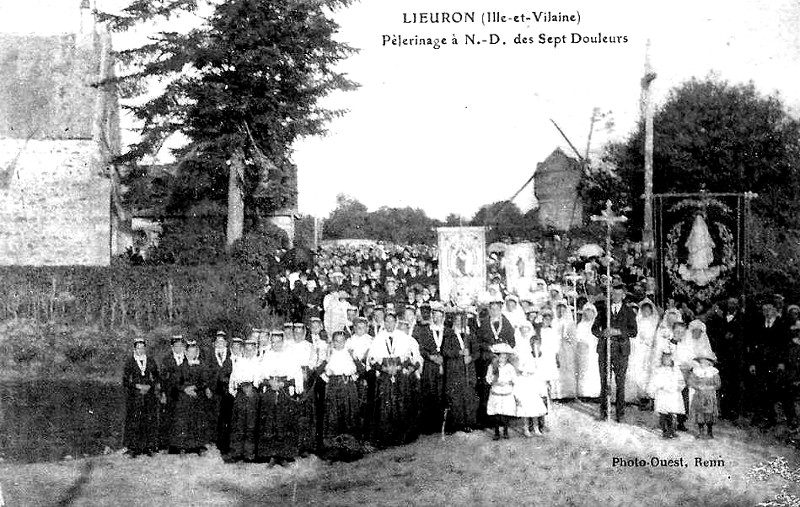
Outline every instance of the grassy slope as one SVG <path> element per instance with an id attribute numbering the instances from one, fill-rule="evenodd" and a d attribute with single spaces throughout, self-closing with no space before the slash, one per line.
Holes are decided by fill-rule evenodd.
<path id="1" fill-rule="evenodd" d="M 552 422 L 553 431 L 544 438 L 527 440 L 512 432 L 512 440 L 493 442 L 488 433 L 456 434 L 442 441 L 437 437 L 426 437 L 411 445 L 373 454 L 357 462 L 327 465 L 312 456 L 284 468 L 242 464 L 224 465 L 213 451 L 204 457 L 159 455 L 155 457 L 130 460 L 117 454 L 85 460 L 27 465 L 0 464 L 0 478 L 7 505 L 50 505 L 69 497 L 74 505 L 292 505 L 481 505 L 508 503 L 514 505 L 583 505 L 587 506 L 644 505 L 753 505 L 778 493 L 784 482 L 776 477 L 765 482 L 747 481 L 747 473 L 754 465 L 780 455 L 795 463 L 793 451 L 729 427 L 719 429 L 715 441 L 698 441 L 688 434 L 674 441 L 663 441 L 655 431 L 640 426 L 594 423 L 585 404 L 557 407 Z M 683 458 L 690 462 L 687 468 L 612 468 L 612 456 Z M 694 468 L 694 456 L 725 459 L 724 468 Z M 632 414 L 631 420 L 652 422 L 652 414 Z"/>

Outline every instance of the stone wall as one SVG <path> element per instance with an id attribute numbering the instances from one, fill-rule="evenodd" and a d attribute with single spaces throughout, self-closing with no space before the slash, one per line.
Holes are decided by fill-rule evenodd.
<path id="1" fill-rule="evenodd" d="M 290 249 L 294 246 L 295 237 L 296 221 L 297 218 L 295 212 L 288 210 L 286 211 L 280 211 L 267 216 L 267 219 L 273 224 L 287 233 Z"/>
<path id="2" fill-rule="evenodd" d="M 107 265 L 110 261 L 110 180 L 93 172 L 91 166 L 93 143 L 88 140 L 52 140 L 48 141 L 0 139 L 0 265 Z"/>
<path id="3" fill-rule="evenodd" d="M 22 139 L 91 139 L 93 119 L 96 91 L 90 86 L 98 80 L 100 59 L 98 42 L 86 48 L 77 44 L 78 35 L 45 36 L 0 34 L 0 137 Z"/>

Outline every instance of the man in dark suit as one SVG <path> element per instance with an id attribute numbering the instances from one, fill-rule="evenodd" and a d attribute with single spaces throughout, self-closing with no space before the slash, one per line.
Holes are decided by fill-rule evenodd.
<path id="1" fill-rule="evenodd" d="M 732 296 L 726 300 L 722 308 L 715 306 L 706 323 L 710 343 L 718 358 L 716 366 L 720 373 L 721 385 L 719 392 L 721 418 L 728 419 L 734 421 L 741 415 L 743 386 L 743 369 L 742 364 L 743 356 L 742 352 L 743 348 L 744 315 L 740 309 L 738 299 Z"/>
<path id="2" fill-rule="evenodd" d="M 766 427 L 774 426 L 776 422 L 775 403 L 781 403 L 788 427 L 794 428 L 796 416 L 794 393 L 788 360 L 789 345 L 791 344 L 790 332 L 785 320 L 781 318 L 774 302 L 767 301 L 762 304 L 762 317 L 753 322 L 750 334 L 752 339 L 747 341 L 745 354 L 748 366 L 748 383 L 750 388 L 748 396 L 754 405 L 754 422 Z"/>
<path id="3" fill-rule="evenodd" d="M 607 398 L 608 384 L 606 346 L 610 341 L 611 370 L 615 376 L 616 386 L 616 421 L 620 423 L 624 416 L 625 406 L 625 380 L 630 350 L 630 339 L 635 337 L 637 333 L 637 327 L 635 314 L 631 308 L 623 302 L 626 292 L 624 284 L 617 284 L 612 288 L 611 299 L 611 326 L 607 328 L 606 305 L 600 305 L 597 318 L 592 327 L 592 331 L 598 338 L 597 352 L 601 379 L 601 400 L 600 419 L 605 419 L 608 413 Z"/>

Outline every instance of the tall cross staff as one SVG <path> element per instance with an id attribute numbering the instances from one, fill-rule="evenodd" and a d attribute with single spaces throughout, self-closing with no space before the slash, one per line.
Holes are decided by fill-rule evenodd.
<path id="1" fill-rule="evenodd" d="M 611 232 L 612 228 L 615 224 L 627 222 L 627 217 L 615 214 L 612 209 L 612 202 L 608 200 L 605 207 L 600 216 L 595 215 L 590 217 L 593 222 L 603 222 L 607 224 L 606 242 L 606 330 L 611 329 L 611 263 L 612 259 L 611 250 Z M 605 345 L 606 365 L 606 418 L 610 422 L 611 414 L 611 354 L 610 337 L 607 337 Z"/>

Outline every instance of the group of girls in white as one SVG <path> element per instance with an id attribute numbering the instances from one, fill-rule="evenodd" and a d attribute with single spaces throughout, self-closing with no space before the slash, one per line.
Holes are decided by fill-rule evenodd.
<path id="1" fill-rule="evenodd" d="M 715 366 L 716 358 L 705 331 L 705 324 L 698 320 L 692 320 L 687 326 L 678 310 L 667 310 L 657 332 L 653 352 L 658 362 L 649 380 L 648 393 L 654 400 L 654 410 L 659 416 L 659 422 L 663 438 L 675 438 L 678 431 L 689 431 L 685 423 L 691 418 L 697 424 L 698 438 L 713 439 L 713 427 L 719 415 L 719 409 L 717 392 L 721 385 L 719 371 Z"/>
<path id="2" fill-rule="evenodd" d="M 652 400 L 663 438 L 675 438 L 678 431 L 688 431 L 686 423 L 690 420 L 697 424 L 697 438 L 713 438 L 713 427 L 719 416 L 717 391 L 721 384 L 716 359 L 708 338 L 705 323 L 693 319 L 687 326 L 679 309 L 668 309 L 662 316 L 650 298 L 633 305 L 637 313 L 637 335 L 630 340 L 630 353 L 626 378 L 626 402 L 638 403 L 643 407 L 649 407 Z M 510 417 L 537 417 L 540 425 L 545 419 L 537 414 L 547 410 L 536 403 L 526 405 L 536 407 L 529 413 L 521 399 L 526 397 L 513 388 L 514 384 L 531 382 L 530 392 L 540 392 L 542 400 L 571 398 L 594 399 L 600 395 L 601 382 L 596 348 L 598 339 L 591 330 L 598 313 L 595 305 L 587 301 L 578 313 L 577 325 L 570 319 L 567 304 L 558 298 L 558 291 L 553 291 L 553 301 L 545 304 L 543 310 L 530 310 L 529 302 L 523 301 L 524 313 L 533 324 L 533 330 L 518 319 L 514 320 L 518 335 L 516 348 L 502 347 L 490 373 L 494 375 L 488 410 L 499 416 L 496 422 L 496 438 L 502 438 L 499 431 L 506 428 Z M 521 344 L 527 347 L 528 340 L 520 340 L 519 335 L 526 336 L 530 333 L 536 338 L 532 347 L 536 373 L 528 380 L 522 375 L 531 353 L 518 350 Z M 507 299 L 504 314 L 512 322 L 516 308 L 514 299 Z M 525 426 L 526 435 L 537 427 L 529 420 Z"/>

